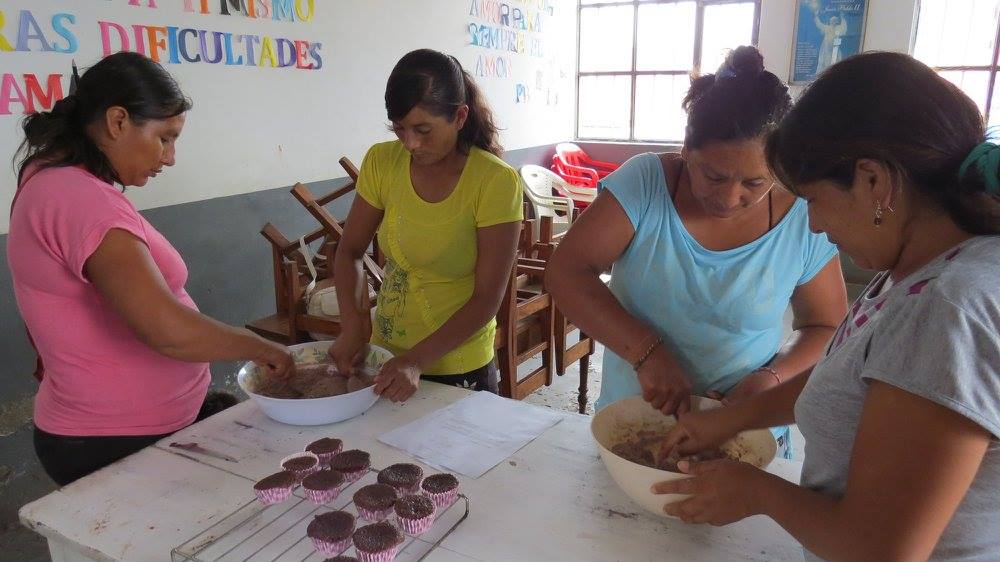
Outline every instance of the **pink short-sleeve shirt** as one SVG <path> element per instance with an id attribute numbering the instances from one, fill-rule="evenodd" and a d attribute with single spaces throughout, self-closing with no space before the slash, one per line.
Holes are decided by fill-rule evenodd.
<path id="1" fill-rule="evenodd" d="M 181 362 L 162 355 L 140 342 L 84 275 L 84 265 L 112 228 L 127 231 L 144 242 L 171 291 L 180 302 L 197 311 L 197 307 L 184 288 L 189 273 L 179 253 L 135 208 L 119 190 L 80 167 L 28 168 L 11 215 L 7 250 L 17 304 L 46 369 L 35 402 L 35 426 L 51 434 L 79 436 L 146 435 L 169 433 L 190 424 L 197 415 L 210 383 L 209 364 Z"/>

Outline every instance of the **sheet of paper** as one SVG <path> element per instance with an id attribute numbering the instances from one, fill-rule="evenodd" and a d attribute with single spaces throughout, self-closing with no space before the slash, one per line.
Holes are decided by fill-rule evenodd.
<path id="1" fill-rule="evenodd" d="M 458 473 L 471 478 L 478 478 L 563 419 L 563 414 L 535 406 L 503 398 L 487 392 L 475 392 L 461 400 L 380 436 L 379 441 L 407 452 L 423 462 L 438 469 Z"/>

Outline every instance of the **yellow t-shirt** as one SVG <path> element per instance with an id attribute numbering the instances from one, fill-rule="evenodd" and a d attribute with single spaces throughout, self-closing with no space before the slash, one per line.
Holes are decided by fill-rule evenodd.
<path id="1" fill-rule="evenodd" d="M 372 342 L 398 354 L 402 354 L 433 333 L 472 297 L 477 257 L 477 229 L 522 220 L 522 188 L 516 171 L 494 155 L 475 147 L 471 149 L 461 176 L 453 192 L 442 202 L 428 203 L 416 194 L 410 179 L 410 155 L 398 140 L 374 145 L 364 158 L 357 183 L 357 193 L 368 203 L 385 212 L 378 231 L 378 241 L 387 258 L 386 276 L 378 296 Z M 426 375 L 462 374 L 482 367 L 492 360 L 496 321 L 492 319 L 465 342 L 426 369 Z"/>

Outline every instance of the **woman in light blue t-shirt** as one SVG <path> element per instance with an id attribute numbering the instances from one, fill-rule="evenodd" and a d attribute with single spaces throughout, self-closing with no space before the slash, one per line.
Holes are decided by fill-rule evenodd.
<path id="1" fill-rule="evenodd" d="M 602 182 L 602 193 L 569 232 L 550 262 L 547 282 L 561 309 L 584 331 L 606 345 L 598 409 L 624 397 L 640 395 L 666 414 L 687 411 L 690 393 L 736 401 L 788 381 L 815 364 L 846 311 L 846 293 L 835 247 L 822 235 L 809 232 L 806 204 L 775 184 L 765 161 L 763 138 L 791 106 L 787 89 L 774 74 L 764 70 L 762 56 L 752 47 L 741 47 L 732 53 L 717 73 L 695 79 L 684 102 L 689 120 L 682 154 L 644 154 L 634 157 Z M 794 315 L 793 335 L 783 343 L 782 319 L 790 304 Z M 601 283 L 598 274 L 613 266 L 609 287 Z M 787 430 L 783 427 L 776 434 L 787 455 Z"/>
<path id="2" fill-rule="evenodd" d="M 983 117 L 974 101 L 932 69 L 905 54 L 881 52 L 854 56 L 829 68 L 806 91 L 767 142 L 768 159 L 779 178 L 808 202 L 811 227 L 827 234 L 859 267 L 880 271 L 851 308 L 825 354 L 810 373 L 727 408 L 684 415 L 665 441 L 663 451 L 690 454 L 715 446 L 744 429 L 798 422 L 807 443 L 800 485 L 745 464 L 727 460 L 679 464 L 692 477 L 653 485 L 654 493 L 686 495 L 663 509 L 689 522 L 725 525 L 756 514 L 771 517 L 806 548 L 806 560 L 996 562 L 1000 557 L 1000 147 L 988 140 Z"/>

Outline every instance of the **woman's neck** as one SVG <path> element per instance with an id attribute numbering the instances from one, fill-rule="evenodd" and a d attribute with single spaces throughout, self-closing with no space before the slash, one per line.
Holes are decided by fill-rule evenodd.
<path id="1" fill-rule="evenodd" d="M 464 168 L 468 155 L 460 151 L 457 146 L 449 154 L 438 161 L 430 164 L 420 165 L 411 160 L 411 165 L 421 173 L 432 174 L 436 175 L 441 174 L 446 175 L 460 173 Z"/>
<path id="2" fill-rule="evenodd" d="M 894 282 L 900 281 L 923 267 L 948 250 L 975 236 L 957 226 L 952 218 L 945 213 L 939 211 L 917 214 L 903 227 L 903 241 L 895 264 L 890 270 L 890 276 Z"/>

